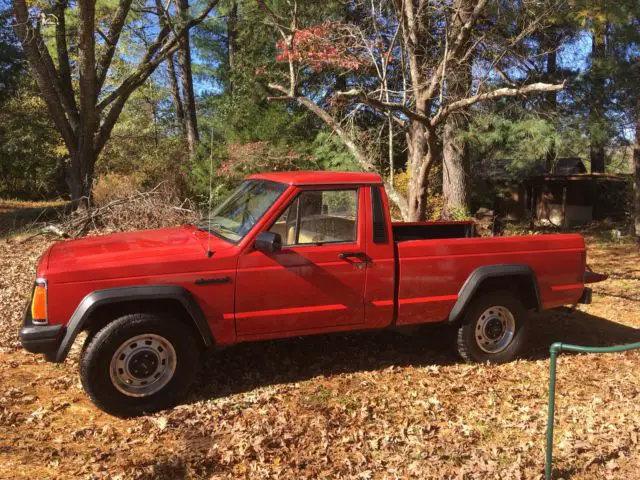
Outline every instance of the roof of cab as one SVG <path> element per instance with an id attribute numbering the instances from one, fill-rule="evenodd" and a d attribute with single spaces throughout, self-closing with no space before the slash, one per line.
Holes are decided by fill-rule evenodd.
<path id="1" fill-rule="evenodd" d="M 331 184 L 335 185 L 352 184 L 382 184 L 382 179 L 379 175 L 374 173 L 350 172 L 313 171 L 294 171 L 290 172 L 278 172 L 257 174 L 247 177 L 250 179 L 259 179 L 266 180 L 293 185 L 324 185 Z"/>

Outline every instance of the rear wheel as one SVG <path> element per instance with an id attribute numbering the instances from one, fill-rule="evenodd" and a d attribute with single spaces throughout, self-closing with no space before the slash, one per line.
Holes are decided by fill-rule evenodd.
<path id="1" fill-rule="evenodd" d="M 176 319 L 153 314 L 129 314 L 108 324 L 87 341 L 80 363 L 82 384 L 88 395 L 99 408 L 113 415 L 125 417 L 149 413 L 173 406 L 183 397 L 197 370 L 199 351 L 195 340 L 188 330 Z"/>
<path id="2" fill-rule="evenodd" d="M 472 363 L 503 363 L 511 361 L 519 355 L 526 343 L 529 327 L 529 320 L 525 309 L 522 304 L 511 292 L 498 292 L 483 295 L 474 300 L 466 311 L 463 321 L 457 332 L 457 351 L 465 361 Z"/>

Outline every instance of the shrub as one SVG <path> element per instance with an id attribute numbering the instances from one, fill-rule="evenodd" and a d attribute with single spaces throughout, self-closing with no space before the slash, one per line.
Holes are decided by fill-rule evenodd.
<path id="1" fill-rule="evenodd" d="M 433 221 L 441 219 L 444 206 L 444 200 L 441 194 L 441 168 L 433 168 L 429 174 L 428 200 L 426 218 L 428 220 Z M 394 175 L 394 188 L 405 197 L 407 196 L 410 177 L 409 172 L 403 171 Z M 390 209 L 393 218 L 402 218 L 398 209 L 393 203 L 390 203 Z"/>
<path id="2" fill-rule="evenodd" d="M 97 204 L 105 204 L 118 198 L 122 198 L 131 196 L 138 192 L 142 189 L 142 175 L 138 172 L 129 174 L 111 173 L 106 173 L 99 176 L 94 183 L 93 192 L 93 201 Z"/>

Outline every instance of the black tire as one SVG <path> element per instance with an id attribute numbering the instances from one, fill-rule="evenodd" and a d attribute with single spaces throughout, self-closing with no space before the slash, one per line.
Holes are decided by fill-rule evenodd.
<path id="1" fill-rule="evenodd" d="M 80 359 L 80 373 L 82 384 L 86 392 L 96 406 L 107 413 L 120 417 L 131 417 L 153 412 L 171 407 L 180 401 L 186 393 L 196 374 L 199 363 L 199 346 L 190 331 L 177 318 L 149 313 L 137 313 L 123 316 L 111 322 L 92 336 L 88 337 Z M 157 391 L 144 396 L 131 396 L 124 393 L 116 387 L 117 380 L 112 379 L 111 361 L 124 343 L 139 335 L 152 335 L 167 340 L 176 356 L 172 355 L 174 370 L 165 369 L 167 383 Z"/>
<path id="2" fill-rule="evenodd" d="M 505 291 L 485 294 L 474 299 L 466 310 L 463 320 L 457 331 L 457 350 L 460 356 L 468 363 L 490 363 L 497 364 L 509 362 L 516 358 L 522 352 L 527 340 L 530 324 L 527 312 L 520 300 L 512 293 Z M 488 337 L 482 328 L 489 323 L 481 319 L 484 313 L 490 311 L 491 307 L 500 307 L 500 313 L 496 314 L 497 321 L 504 314 L 508 315 L 503 308 L 510 313 L 513 318 L 515 324 L 512 336 L 508 341 L 508 335 L 497 337 L 506 343 L 503 347 L 487 342 Z M 483 318 L 491 318 L 493 313 Z"/>

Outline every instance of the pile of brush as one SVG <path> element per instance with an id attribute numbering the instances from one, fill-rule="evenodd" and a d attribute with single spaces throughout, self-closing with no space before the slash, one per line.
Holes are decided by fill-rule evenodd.
<path id="1" fill-rule="evenodd" d="M 192 223 L 200 217 L 190 199 L 180 199 L 164 190 L 160 184 L 146 192 L 137 191 L 124 197 L 114 198 L 93 203 L 86 207 L 73 210 L 69 209 L 55 220 L 31 226 L 38 229 L 38 232 L 24 239 L 25 241 L 40 235 L 51 235 L 63 238 L 76 238 L 89 234 L 102 234 L 132 230 L 160 228 Z"/>

